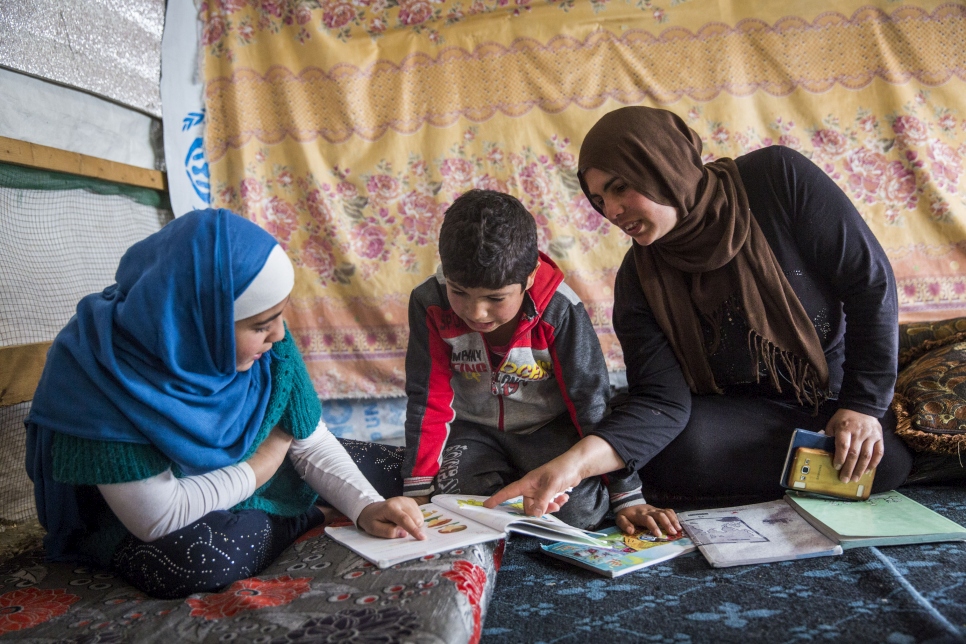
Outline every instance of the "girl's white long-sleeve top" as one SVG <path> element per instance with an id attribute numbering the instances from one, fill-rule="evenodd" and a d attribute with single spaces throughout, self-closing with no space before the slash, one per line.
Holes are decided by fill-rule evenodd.
<path id="1" fill-rule="evenodd" d="M 170 470 L 143 480 L 122 483 L 98 485 L 99 490 L 114 513 L 126 528 L 141 541 L 150 542 L 193 523 L 210 512 L 229 509 L 255 493 L 255 473 L 247 463 L 242 462 L 206 474 L 177 478 Z M 296 470 L 315 492 L 354 522 L 368 504 L 384 500 L 361 473 L 344 448 L 320 421 L 315 431 L 306 439 L 293 441 L 287 454 Z"/>

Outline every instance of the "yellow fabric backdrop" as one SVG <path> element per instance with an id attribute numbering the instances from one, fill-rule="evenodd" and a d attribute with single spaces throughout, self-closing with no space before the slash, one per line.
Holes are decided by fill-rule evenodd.
<path id="1" fill-rule="evenodd" d="M 404 384 L 408 292 L 436 269 L 437 231 L 444 210 L 458 194 L 474 186 L 503 190 L 518 196 L 537 219 L 541 248 L 555 258 L 587 305 L 612 369 L 622 368 L 620 347 L 610 326 L 613 276 L 629 243 L 592 210 L 580 192 L 574 168 L 581 137 L 602 114 L 628 103 L 661 106 L 679 113 L 703 137 L 707 159 L 738 155 L 769 144 L 789 145 L 814 159 L 850 195 L 889 254 L 898 277 L 902 320 L 937 319 L 966 313 L 966 209 L 962 164 L 966 149 L 966 8 L 961 4 L 924 0 L 908 2 L 683 0 L 206 0 L 203 6 L 208 150 L 214 205 L 230 208 L 259 223 L 277 237 L 297 265 L 297 285 L 286 318 L 305 355 L 316 386 L 322 398 L 400 395 Z"/>

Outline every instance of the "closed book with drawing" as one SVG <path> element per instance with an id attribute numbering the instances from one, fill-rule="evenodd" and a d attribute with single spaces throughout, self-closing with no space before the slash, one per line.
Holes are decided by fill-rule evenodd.
<path id="1" fill-rule="evenodd" d="M 952 541 L 966 541 L 966 528 L 946 518 L 896 491 L 871 495 L 867 501 L 854 502 L 800 497 L 788 494 L 785 499 L 801 516 L 822 533 L 841 544 L 844 549 L 867 546 L 880 546 Z"/>
<path id="2" fill-rule="evenodd" d="M 672 538 L 654 539 L 647 534 L 626 535 L 615 526 L 601 531 L 608 547 L 603 547 L 560 542 L 540 545 L 542 550 L 547 555 L 611 578 L 620 576 L 694 551 L 696 547 L 689 539 L 683 536 Z"/>
<path id="3" fill-rule="evenodd" d="M 525 516 L 520 498 L 507 501 L 493 509 L 483 508 L 482 503 L 487 496 L 445 495 L 433 496 L 433 502 L 419 507 L 424 517 L 423 531 L 426 540 L 418 540 L 411 536 L 397 539 L 374 537 L 351 525 L 327 527 L 325 531 L 332 538 L 380 568 L 385 568 L 405 561 L 506 537 L 509 531 L 554 541 L 563 541 L 588 546 L 605 546 L 601 533 L 588 532 L 571 526 L 548 514 L 541 517 Z"/>
<path id="4" fill-rule="evenodd" d="M 709 510 L 699 510 L 677 513 L 683 529 L 713 567 L 727 567 L 842 554 L 842 547 L 814 527 L 783 500 Z"/>

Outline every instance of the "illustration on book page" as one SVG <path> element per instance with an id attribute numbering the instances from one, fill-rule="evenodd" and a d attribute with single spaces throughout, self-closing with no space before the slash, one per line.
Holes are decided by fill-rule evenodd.
<path id="1" fill-rule="evenodd" d="M 752 528 L 740 518 L 732 516 L 695 518 L 689 520 L 690 534 L 693 543 L 699 546 L 715 544 L 769 542 L 767 538 Z"/>

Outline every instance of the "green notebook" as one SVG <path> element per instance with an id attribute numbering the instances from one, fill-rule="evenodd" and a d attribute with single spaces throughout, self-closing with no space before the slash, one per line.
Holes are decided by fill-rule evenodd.
<path id="1" fill-rule="evenodd" d="M 821 532 L 841 545 L 843 549 L 859 547 L 913 544 L 948 541 L 966 541 L 966 528 L 895 491 L 870 495 L 867 501 L 839 501 L 786 495 L 785 500 L 810 523 Z"/>

